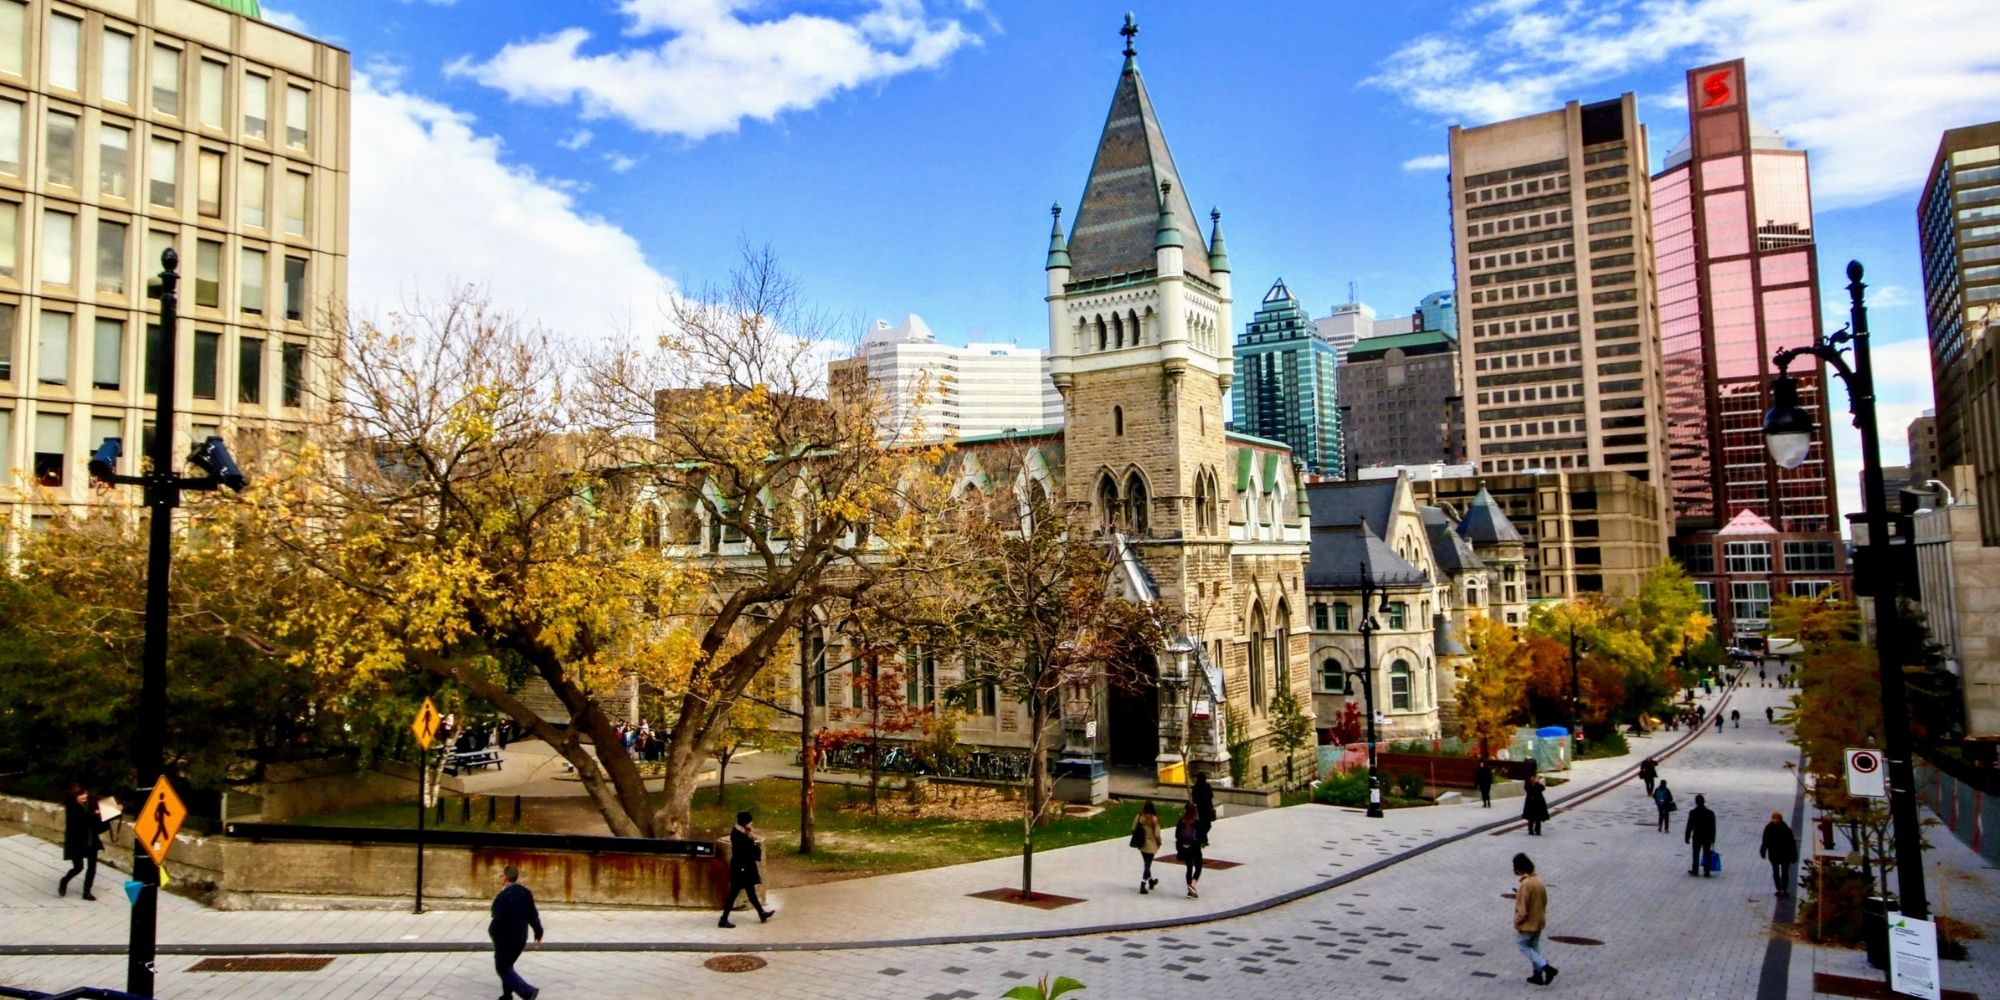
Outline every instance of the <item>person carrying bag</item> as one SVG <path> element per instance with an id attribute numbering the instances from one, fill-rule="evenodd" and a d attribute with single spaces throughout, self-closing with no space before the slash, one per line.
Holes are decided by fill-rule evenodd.
<path id="1" fill-rule="evenodd" d="M 1142 871 L 1139 890 L 1141 894 L 1146 894 L 1158 886 L 1158 879 L 1152 875 L 1153 861 L 1161 846 L 1161 835 L 1157 810 L 1153 802 L 1148 801 L 1143 805 L 1141 813 L 1136 817 L 1130 840 L 1130 846 L 1139 851 L 1142 859 Z"/>

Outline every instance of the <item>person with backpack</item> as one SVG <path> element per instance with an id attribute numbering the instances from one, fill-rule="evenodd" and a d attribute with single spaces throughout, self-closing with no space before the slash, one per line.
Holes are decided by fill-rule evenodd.
<path id="1" fill-rule="evenodd" d="M 1672 793 L 1666 782 L 1661 780 L 1652 795 L 1658 814 L 1658 832 L 1670 832 L 1671 814 L 1677 807 Z"/>
<path id="2" fill-rule="evenodd" d="M 1716 821 L 1714 812 L 1706 807 L 1704 795 L 1696 794 L 1695 804 L 1685 825 L 1684 843 L 1692 845 L 1692 859 L 1688 875 L 1693 876 L 1699 874 L 1703 877 L 1712 877 L 1710 856 L 1716 836 Z"/>
<path id="3" fill-rule="evenodd" d="M 1135 821 L 1131 836 L 1130 845 L 1139 851 L 1142 861 L 1142 870 L 1139 892 L 1145 895 L 1158 886 L 1158 880 L 1152 873 L 1153 861 L 1161 846 L 1161 836 L 1158 813 L 1153 802 L 1147 800 Z"/>
<path id="4" fill-rule="evenodd" d="M 1202 872 L 1203 859 L 1201 838 L 1197 824 L 1197 813 L 1194 807 L 1190 806 L 1183 810 L 1176 827 L 1176 845 L 1179 858 L 1186 867 L 1187 898 L 1198 898 L 1198 882 Z"/>

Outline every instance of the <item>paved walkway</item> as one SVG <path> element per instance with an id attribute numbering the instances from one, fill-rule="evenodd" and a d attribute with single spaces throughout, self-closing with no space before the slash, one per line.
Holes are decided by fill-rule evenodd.
<path id="1" fill-rule="evenodd" d="M 1466 806 L 1394 811 L 1381 821 L 1321 806 L 1271 810 L 1219 822 L 1210 855 L 1245 864 L 1204 878 L 1202 899 L 1136 893 L 1136 858 L 1118 841 L 1039 856 L 1042 889 L 1086 897 L 1087 903 L 1047 912 L 965 898 L 965 892 L 1012 884 L 1018 863 L 1010 860 L 785 891 L 778 921 L 722 933 L 706 915 L 592 911 L 549 913 L 550 950 L 529 955 L 522 969 L 551 996 L 660 995 L 682 988 L 727 996 L 838 997 L 985 997 L 1046 973 L 1076 976 L 1104 998 L 1222 993 L 1244 997 L 1462 997 L 1529 989 L 1508 928 L 1511 854 L 1522 849 L 1536 856 L 1551 888 L 1551 932 L 1602 943 L 1548 945 L 1564 986 L 1577 996 L 1756 997 L 1774 903 L 1767 871 L 1754 858 L 1763 818 L 1795 801 L 1794 752 L 1761 714 L 1782 692 L 1754 688 L 1739 694 L 1745 727 L 1702 734 L 1662 766 L 1684 803 L 1705 791 L 1719 814 L 1727 872 L 1715 879 L 1688 878 L 1681 838 L 1654 832 L 1651 804 L 1631 779 L 1594 792 L 1588 786 L 1668 742 L 1660 735 L 1636 742 L 1634 758 L 1584 764 L 1585 778 L 1560 788 L 1547 837 L 1529 838 L 1514 824 L 1479 832 L 1502 811 Z M 163 905 L 163 943 L 297 947 L 321 942 L 423 949 L 412 953 L 342 954 L 321 974 L 188 973 L 193 955 L 163 957 L 163 997 L 471 997 L 491 995 L 490 960 L 474 951 L 483 939 L 483 916 L 475 913 L 213 913 L 172 898 Z M 121 982 L 126 905 L 114 891 L 92 906 L 52 898 L 53 850 L 15 837 L 0 847 L 0 982 L 46 987 Z M 1425 847 L 1429 853 L 1278 907 L 1192 925 L 1275 895 L 1346 877 L 1372 864 Z M 700 965 L 708 949 L 773 948 L 766 969 L 734 977 Z M 941 944 L 866 944 L 886 939 L 965 938 L 998 932 L 1070 936 Z M 1173 921 L 1182 925 L 1076 936 L 1078 927 Z M 100 946 L 108 955 L 50 955 L 67 945 Z M 1177 890 L 1175 871 L 1164 871 L 1162 890 Z"/>

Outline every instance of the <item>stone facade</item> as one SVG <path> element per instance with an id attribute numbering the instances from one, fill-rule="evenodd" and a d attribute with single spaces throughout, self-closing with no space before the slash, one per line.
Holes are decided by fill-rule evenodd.
<path id="1" fill-rule="evenodd" d="M 1522 536 L 1526 602 L 1547 598 L 1562 600 L 1581 593 L 1602 593 L 1614 599 L 1630 596 L 1666 555 L 1666 526 L 1660 515 L 1660 490 L 1623 472 L 1563 472 L 1557 471 L 1432 480 L 1412 484 L 1422 502 L 1463 511 L 1483 487 L 1500 506 Z"/>

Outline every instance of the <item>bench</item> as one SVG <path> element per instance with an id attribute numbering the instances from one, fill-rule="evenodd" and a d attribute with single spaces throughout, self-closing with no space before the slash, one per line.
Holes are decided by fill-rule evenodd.
<path id="1" fill-rule="evenodd" d="M 453 751 L 448 756 L 445 765 L 445 772 L 455 776 L 465 771 L 491 766 L 496 769 L 503 769 L 501 753 L 495 748 L 474 751 Z"/>

